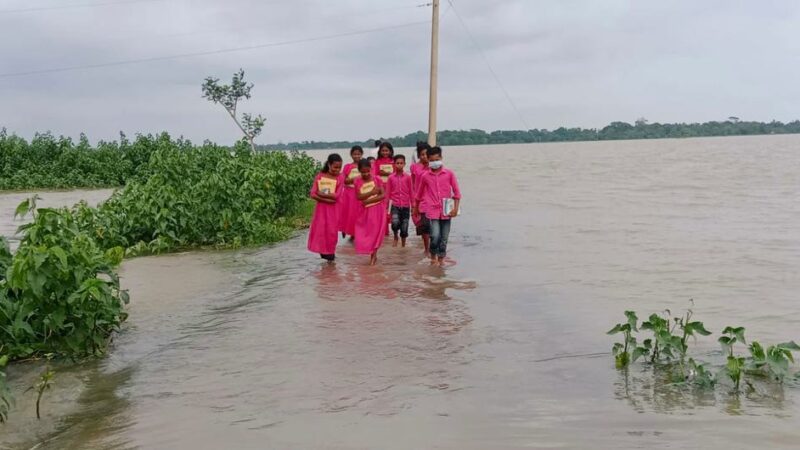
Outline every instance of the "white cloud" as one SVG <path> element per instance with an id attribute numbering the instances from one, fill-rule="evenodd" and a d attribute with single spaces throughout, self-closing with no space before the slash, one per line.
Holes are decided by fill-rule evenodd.
<path id="1" fill-rule="evenodd" d="M 795 105 L 800 103 L 800 67 L 795 56 L 800 48 L 800 5 L 793 1 L 733 2 L 719 0 L 656 2 L 569 0 L 456 0 L 459 11 L 531 127 L 601 126 L 613 120 L 698 121 L 720 119 L 731 115 L 760 120 L 791 120 L 797 118 Z M 25 136 L 44 130 L 74 136 L 85 131 L 92 139 L 115 138 L 121 129 L 129 134 L 164 130 L 196 140 L 209 139 L 228 143 L 238 136 L 222 111 L 200 98 L 200 83 L 208 74 L 225 79 L 241 66 L 256 85 L 253 98 L 244 108 L 268 117 L 263 142 L 311 139 L 347 139 L 400 134 L 426 128 L 429 27 L 423 25 L 295 45 L 113 67 L 0 79 L 0 125 Z M 15 0 L 0 2 L 0 73 L 6 73 L 152 57 L 253 45 L 385 27 L 429 19 L 429 9 L 414 7 L 424 0 L 227 0 L 170 0 L 6 14 L 3 10 L 64 5 L 60 0 Z M 518 128 L 523 127 L 452 11 L 442 22 L 440 93 L 440 126 L 444 128 Z"/>

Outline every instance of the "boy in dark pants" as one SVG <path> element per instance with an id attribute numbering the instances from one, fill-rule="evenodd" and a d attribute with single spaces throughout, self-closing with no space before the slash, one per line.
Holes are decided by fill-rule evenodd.
<path id="1" fill-rule="evenodd" d="M 415 194 L 415 207 L 419 213 L 425 214 L 430 223 L 430 240 L 431 264 L 442 265 L 446 256 L 449 233 L 452 219 L 457 216 L 460 204 L 461 195 L 456 176 L 453 172 L 443 167 L 442 156 L 442 148 L 433 146 L 428 152 L 429 170 L 422 175 L 418 188 Z"/>
<path id="2" fill-rule="evenodd" d="M 397 247 L 399 238 L 400 238 L 402 247 L 406 247 L 406 240 L 408 236 L 408 227 L 412 197 L 412 182 L 410 174 L 404 172 L 406 161 L 404 155 L 398 155 L 393 157 L 394 172 L 390 175 L 388 180 L 389 188 L 390 209 L 391 219 L 391 228 L 394 235 L 394 242 L 393 246 Z"/>

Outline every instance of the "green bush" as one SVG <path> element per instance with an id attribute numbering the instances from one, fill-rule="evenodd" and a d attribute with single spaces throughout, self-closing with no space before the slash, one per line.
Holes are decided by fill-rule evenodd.
<path id="1" fill-rule="evenodd" d="M 124 255 L 165 252 L 179 248 L 207 246 L 230 247 L 268 243 L 287 238 L 308 213 L 308 190 L 319 164 L 309 156 L 296 153 L 251 153 L 246 144 L 239 144 L 231 150 L 208 143 L 197 147 L 184 140 L 172 141 L 168 135 L 139 136 L 132 144 L 123 138 L 120 143 L 101 143 L 96 150 L 89 149 L 84 137 L 76 147 L 68 140 L 39 135 L 29 145 L 19 138 L 0 134 L 0 169 L 7 170 L 9 163 L 20 169 L 1 186 L 22 187 L 26 182 L 50 187 L 68 187 L 81 180 L 90 185 L 128 184 L 95 209 L 83 202 L 66 209 L 35 208 L 35 198 L 22 203 L 16 212 L 23 215 L 33 211 L 33 222 L 19 228 L 22 236 L 18 250 L 12 256 L 7 241 L 0 236 L 0 362 L 44 355 L 79 357 L 103 354 L 110 336 L 128 316 L 123 310 L 129 295 L 121 289 L 116 269 Z M 10 403 L 4 373 L 0 369 L 0 421 L 5 420 Z M 60 170 L 59 178 L 54 178 L 49 170 Z M 28 159 L 40 161 L 38 167 Z"/>
<path id="2" fill-rule="evenodd" d="M 147 176 L 143 172 L 151 153 L 165 142 L 172 146 L 170 138 L 165 134 L 157 136 L 138 136 L 134 143 L 130 143 L 123 135 L 119 143 L 113 142 L 101 142 L 94 148 L 90 146 L 86 137 L 82 135 L 77 145 L 71 139 L 63 137 L 55 138 L 50 133 L 38 134 L 28 143 L 25 139 L 13 135 L 9 136 L 4 130 L 0 130 L 0 190 L 17 190 L 39 188 L 55 189 L 113 187 L 121 186 L 131 179 L 141 179 Z"/>
<path id="3" fill-rule="evenodd" d="M 252 154 L 244 145 L 232 151 L 211 144 L 195 147 L 179 144 L 155 149 L 144 171 L 151 174 L 145 181 L 132 181 L 96 209 L 82 202 L 69 210 L 84 231 L 89 232 L 102 248 L 123 247 L 131 254 L 156 253 L 179 248 L 204 246 L 227 247 L 262 244 L 285 239 L 297 226 L 294 220 L 307 199 L 309 185 L 319 165 L 306 155 L 276 152 Z"/>

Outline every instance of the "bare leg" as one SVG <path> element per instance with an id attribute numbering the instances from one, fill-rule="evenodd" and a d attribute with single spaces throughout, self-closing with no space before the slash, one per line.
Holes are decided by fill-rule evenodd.
<path id="1" fill-rule="evenodd" d="M 425 255 L 429 255 L 430 253 L 430 235 L 426 234 L 423 234 L 422 237 L 424 248 Z"/>
<path id="2" fill-rule="evenodd" d="M 394 236 L 393 247 L 397 247 L 398 245 L 398 236 L 396 235 Z"/>
<path id="3" fill-rule="evenodd" d="M 406 247 L 406 238 L 402 238 L 401 241 L 401 245 L 402 247 Z"/>
<path id="4" fill-rule="evenodd" d="M 370 257 L 370 265 L 373 266 L 377 264 L 377 251 L 373 253 L 372 253 Z"/>

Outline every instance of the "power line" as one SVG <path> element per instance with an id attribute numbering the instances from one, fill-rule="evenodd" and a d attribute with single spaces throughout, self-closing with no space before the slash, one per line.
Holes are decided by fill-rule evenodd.
<path id="1" fill-rule="evenodd" d="M 150 3 L 168 1 L 166 0 L 119 0 L 115 1 L 111 1 L 91 3 L 76 4 L 42 7 L 25 8 L 17 9 L 0 10 L 0 14 L 24 13 L 29 12 L 38 12 L 45 11 L 69 9 L 102 6 L 108 6 L 139 3 Z"/>
<path id="2" fill-rule="evenodd" d="M 390 26 L 349 32 L 337 34 L 292 40 L 214 50 L 135 59 L 124 60 L 111 62 L 44 69 L 20 72 L 0 73 L 0 78 L 7 78 L 72 71 L 87 69 L 93 69 L 160 61 L 203 56 L 246 51 L 265 48 L 328 40 L 377 32 L 426 24 L 430 21 L 419 21 Z"/>
<path id="3" fill-rule="evenodd" d="M 499 77 L 489 61 L 483 49 L 479 44 L 469 29 L 462 17 L 459 13 L 454 4 L 453 0 L 448 0 L 451 9 L 455 14 L 473 44 L 479 51 L 488 68 L 498 85 L 503 92 L 507 100 L 518 116 L 520 120 L 525 127 L 526 130 L 530 129 L 529 125 L 501 81 Z"/>

